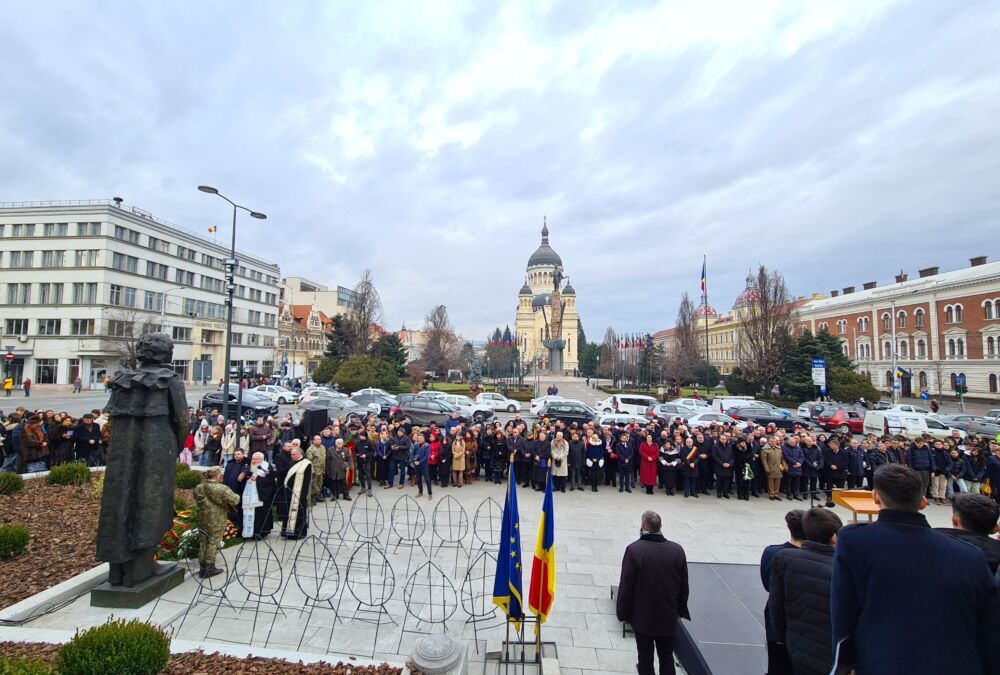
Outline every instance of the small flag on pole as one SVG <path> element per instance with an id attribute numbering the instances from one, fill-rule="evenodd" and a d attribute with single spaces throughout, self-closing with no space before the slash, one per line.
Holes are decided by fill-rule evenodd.
<path id="1" fill-rule="evenodd" d="M 216 233 L 218 228 L 215 226 L 210 226 L 208 229 L 209 234 L 210 233 Z"/>
<path id="2" fill-rule="evenodd" d="M 556 588 L 556 564 L 554 546 L 554 512 L 551 464 L 547 473 L 547 480 L 532 567 L 528 601 L 530 611 L 539 618 L 535 629 L 537 633 L 541 624 L 545 622 L 553 605 Z"/>
<path id="3" fill-rule="evenodd" d="M 701 291 L 703 294 L 706 290 L 707 283 L 706 270 L 707 262 L 707 258 L 703 260 L 703 268 L 701 272 L 701 281 L 700 279 L 701 287 Z"/>

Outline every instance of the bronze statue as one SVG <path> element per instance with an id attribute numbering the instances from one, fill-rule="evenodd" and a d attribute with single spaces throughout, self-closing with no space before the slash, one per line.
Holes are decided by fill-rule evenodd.
<path id="1" fill-rule="evenodd" d="M 179 448 L 183 447 L 188 433 L 188 414 L 184 386 L 179 375 L 169 367 L 172 360 L 173 342 L 165 333 L 151 333 L 141 338 L 135 350 L 140 369 L 122 371 L 114 375 L 108 385 L 111 392 L 109 406 L 112 428 L 97 536 L 97 559 L 110 563 L 109 584 L 133 586 L 158 572 L 153 555 L 165 532 L 172 526 L 176 465 Z"/>

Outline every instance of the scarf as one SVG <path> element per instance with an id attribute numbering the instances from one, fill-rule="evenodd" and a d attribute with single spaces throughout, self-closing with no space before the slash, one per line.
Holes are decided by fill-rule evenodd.
<path id="1" fill-rule="evenodd" d="M 248 481 L 242 496 L 242 506 L 243 510 L 242 519 L 242 530 L 241 535 L 244 539 L 251 538 L 253 535 L 255 520 L 255 509 L 264 505 L 260 498 L 255 481 Z M 257 477 L 262 477 L 267 475 L 267 462 L 262 462 L 257 468 L 250 467 Z"/>
<path id="2" fill-rule="evenodd" d="M 297 521 L 298 513 L 300 508 L 304 508 L 301 502 L 301 498 L 304 479 L 304 474 L 307 468 L 311 466 L 311 463 L 303 459 L 293 465 L 289 470 L 284 482 L 285 487 L 290 489 L 293 493 L 290 501 L 289 508 L 288 519 L 286 523 L 286 529 L 293 530 Z M 292 484 L 288 484 L 291 480 Z"/>

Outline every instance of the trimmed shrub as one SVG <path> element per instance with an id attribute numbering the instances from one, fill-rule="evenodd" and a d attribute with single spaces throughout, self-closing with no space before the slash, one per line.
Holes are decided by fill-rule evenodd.
<path id="1" fill-rule="evenodd" d="M 84 463 L 78 462 L 73 462 L 62 464 L 52 468 L 46 478 L 46 483 L 50 485 L 82 485 L 90 482 L 92 477 L 89 469 Z"/>
<path id="2" fill-rule="evenodd" d="M 202 482 L 203 478 L 200 472 L 188 471 L 177 474 L 176 479 L 176 487 L 183 489 L 193 489 Z"/>
<path id="3" fill-rule="evenodd" d="M 0 675 L 52 675 L 54 671 L 41 659 L 32 659 L 27 657 L 10 655 L 12 656 L 0 656 Z"/>
<path id="4" fill-rule="evenodd" d="M 29 542 L 29 533 L 27 528 L 21 524 L 9 524 L 5 525 L 0 525 L 0 560 L 4 560 L 23 554 Z"/>
<path id="5" fill-rule="evenodd" d="M 92 483 L 92 489 L 94 494 L 99 500 L 103 498 L 103 494 L 105 474 L 102 471 Z"/>
<path id="6" fill-rule="evenodd" d="M 10 495 L 24 490 L 24 480 L 20 475 L 10 472 L 0 473 L 0 495 Z"/>
<path id="7" fill-rule="evenodd" d="M 191 467 L 187 464 L 182 462 L 178 462 L 175 466 L 175 473 L 178 474 L 191 471 Z"/>
<path id="8" fill-rule="evenodd" d="M 129 621 L 118 619 L 79 633 L 59 651 L 58 672 L 65 675 L 152 675 L 166 668 L 170 655 L 170 639 L 160 628 L 134 619 Z"/>
<path id="9" fill-rule="evenodd" d="M 175 495 L 173 502 L 175 511 L 183 511 L 187 509 L 188 505 L 187 501 L 181 496 Z"/>

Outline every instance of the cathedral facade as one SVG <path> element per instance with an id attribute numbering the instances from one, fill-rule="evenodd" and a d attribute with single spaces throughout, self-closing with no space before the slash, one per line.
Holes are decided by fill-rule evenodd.
<path id="1" fill-rule="evenodd" d="M 549 351 L 543 342 L 557 337 L 565 342 L 561 372 L 570 375 L 575 374 L 579 366 L 578 336 L 579 320 L 576 305 L 576 291 L 565 276 L 561 258 L 550 246 L 547 224 L 543 224 L 541 244 L 528 259 L 525 282 L 518 294 L 518 303 L 515 320 L 515 332 L 522 346 L 522 360 L 528 364 L 536 364 L 543 371 L 550 371 Z"/>

